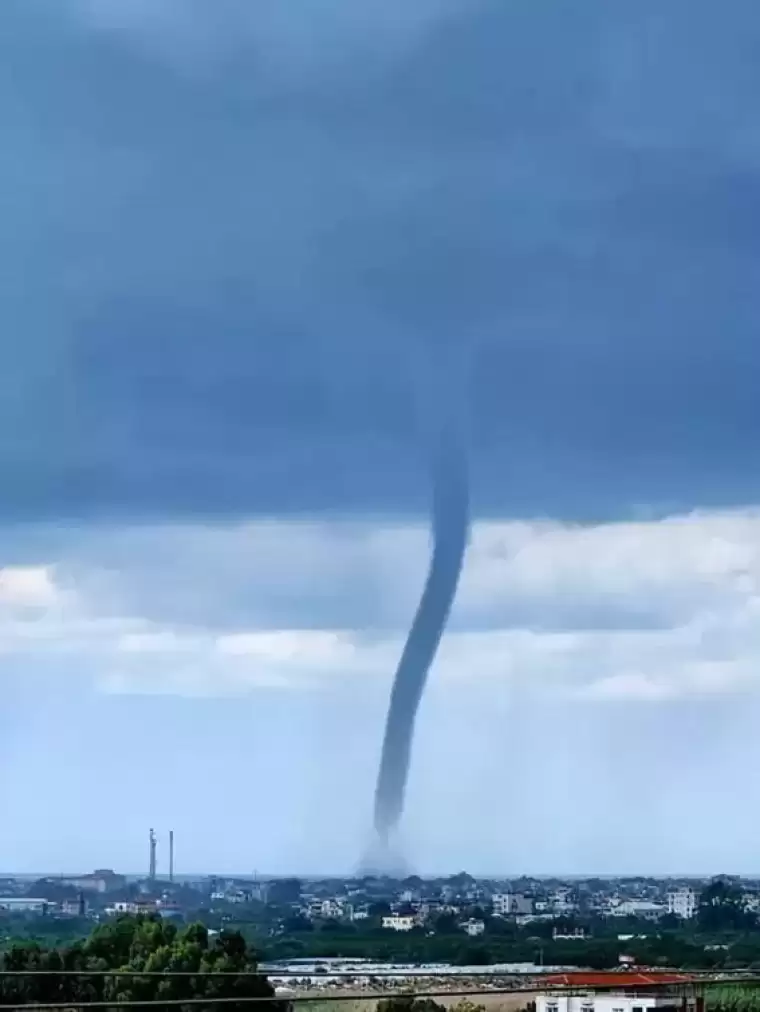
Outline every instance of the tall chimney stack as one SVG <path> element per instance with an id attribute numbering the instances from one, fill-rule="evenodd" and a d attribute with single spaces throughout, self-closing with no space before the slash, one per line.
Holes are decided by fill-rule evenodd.
<path id="1" fill-rule="evenodd" d="M 153 829 L 151 828 L 149 831 L 150 858 L 149 863 L 149 879 L 154 882 L 156 878 L 156 846 L 157 840 Z"/>
<path id="2" fill-rule="evenodd" d="M 169 836 L 169 881 L 173 883 L 174 879 L 174 831 L 170 829 Z"/>

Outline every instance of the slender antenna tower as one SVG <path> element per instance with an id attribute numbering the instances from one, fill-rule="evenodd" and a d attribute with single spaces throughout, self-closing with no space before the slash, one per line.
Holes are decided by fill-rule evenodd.
<path id="1" fill-rule="evenodd" d="M 174 831 L 170 829 L 169 836 L 169 880 L 172 884 L 174 880 Z"/>
<path id="2" fill-rule="evenodd" d="M 157 839 L 152 827 L 149 831 L 150 858 L 149 867 L 149 879 L 154 882 L 156 878 L 156 849 Z"/>

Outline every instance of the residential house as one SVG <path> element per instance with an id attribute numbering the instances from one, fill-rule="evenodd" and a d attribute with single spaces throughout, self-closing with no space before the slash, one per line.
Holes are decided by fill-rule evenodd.
<path id="1" fill-rule="evenodd" d="M 694 890 L 688 887 L 683 887 L 667 893 L 667 912 L 680 918 L 689 920 L 696 916 L 698 904 L 698 900 L 697 895 Z"/>
<path id="2" fill-rule="evenodd" d="M 531 897 L 521 893 L 511 892 L 505 893 L 495 893 L 492 897 L 492 907 L 494 916 L 499 917 L 505 917 L 517 915 L 529 915 L 533 913 L 533 901 Z"/>

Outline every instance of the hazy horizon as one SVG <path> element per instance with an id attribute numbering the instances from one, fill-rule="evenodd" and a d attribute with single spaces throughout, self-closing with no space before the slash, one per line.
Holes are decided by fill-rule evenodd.
<path id="1" fill-rule="evenodd" d="M 655 872 L 639 873 L 634 871 L 602 874 L 594 873 L 529 872 L 475 873 L 460 869 L 455 872 L 428 873 L 413 869 L 403 876 L 379 876 L 398 881 L 415 875 L 424 881 L 441 880 L 465 872 L 478 881 L 517 881 L 521 879 L 540 881 L 554 880 L 568 882 L 598 879 L 605 881 L 647 879 L 666 881 L 703 881 L 723 876 L 734 877 L 749 881 L 760 881 L 760 873 L 739 872 L 724 869 L 701 873 Z M 376 876 L 351 872 L 344 874 L 337 872 L 310 872 L 287 870 L 275 873 L 218 870 L 174 873 L 174 882 L 193 882 L 206 878 L 247 880 L 260 882 L 296 878 L 304 882 L 329 881 L 355 881 Z M 111 870 L 131 881 L 145 880 L 148 872 L 131 871 L 105 866 L 94 869 L 74 869 L 51 871 L 33 871 L 20 873 L 0 870 L 0 878 L 13 878 L 24 881 L 46 878 L 66 878 L 90 873 L 97 870 Z M 157 874 L 158 881 L 168 881 L 168 870 L 163 873 L 159 867 Z"/>

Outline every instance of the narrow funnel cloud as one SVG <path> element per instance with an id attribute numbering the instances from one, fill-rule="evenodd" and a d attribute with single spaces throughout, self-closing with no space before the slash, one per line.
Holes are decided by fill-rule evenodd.
<path id="1" fill-rule="evenodd" d="M 433 453 L 432 558 L 424 590 L 396 672 L 389 708 L 376 791 L 374 824 L 379 854 L 390 858 L 390 841 L 402 815 L 416 716 L 430 667 L 433 661 L 454 600 L 465 553 L 469 528 L 469 496 L 466 455 L 460 427 L 451 422 L 438 433 Z"/>

